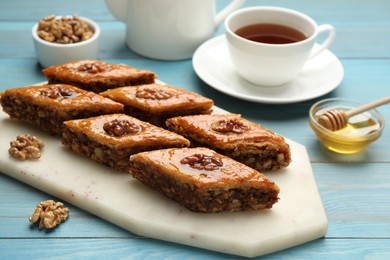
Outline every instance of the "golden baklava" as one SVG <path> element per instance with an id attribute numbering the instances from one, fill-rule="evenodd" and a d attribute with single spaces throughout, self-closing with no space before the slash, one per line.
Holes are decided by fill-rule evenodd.
<path id="1" fill-rule="evenodd" d="M 100 94 L 113 100 L 124 104 L 124 109 L 125 113 L 158 126 L 165 127 L 165 121 L 169 118 L 179 116 L 201 114 L 210 114 L 214 103 L 211 99 L 202 96 L 195 93 L 163 84 L 157 84 L 155 83 L 130 87 L 128 86 L 105 91 Z"/>
<path id="2" fill-rule="evenodd" d="M 74 119 L 85 118 L 104 114 L 119 113 L 123 112 L 123 105 L 110 99 L 104 97 L 92 92 L 80 89 L 70 85 L 62 84 L 46 84 L 43 85 L 9 89 L 5 91 L 1 99 L 1 103 L 4 112 L 10 115 L 10 117 L 30 123 L 38 126 L 44 130 L 52 134 L 60 134 L 63 121 Z"/>
<path id="3" fill-rule="evenodd" d="M 156 76 L 156 74 L 148 70 L 142 70 L 123 64 L 116 64 L 95 60 L 81 60 L 53 66 L 41 70 L 46 77 L 49 83 L 61 83 L 73 85 L 83 89 L 92 91 L 98 93 L 113 88 L 125 86 L 145 84 L 154 83 Z"/>
<path id="4" fill-rule="evenodd" d="M 291 157 L 290 148 L 283 137 L 259 125 L 249 121 L 236 114 L 215 114 L 211 115 L 199 115 L 179 117 L 172 118 L 167 120 L 167 125 L 168 129 L 182 135 L 190 140 L 192 145 L 208 147 L 220 153 L 230 157 L 247 165 L 259 171 L 276 170 L 287 167 L 291 161 Z"/>
<path id="5" fill-rule="evenodd" d="M 271 208 L 278 201 L 279 187 L 258 171 L 232 159 L 226 156 L 221 155 L 210 149 L 202 147 L 196 148 L 174 148 L 138 153 L 130 157 L 130 173 L 141 182 L 194 212 L 212 213 L 226 211 L 230 212 L 235 211 L 244 211 L 266 209 Z"/>
<path id="6" fill-rule="evenodd" d="M 105 115 L 84 119 L 72 120 L 64 122 L 62 140 L 62 144 L 67 148 L 78 154 L 86 156 L 94 160 L 99 163 L 112 167 L 120 171 L 129 172 L 129 157 L 133 154 L 145 151 L 175 147 L 188 147 L 190 144 L 188 140 L 177 134 L 124 114 Z"/>

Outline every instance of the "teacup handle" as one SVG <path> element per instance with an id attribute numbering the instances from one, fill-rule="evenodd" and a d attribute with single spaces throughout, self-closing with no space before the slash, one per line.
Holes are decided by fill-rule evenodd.
<path id="1" fill-rule="evenodd" d="M 320 44 L 319 48 L 317 48 L 310 54 L 309 59 L 311 59 L 318 55 L 319 54 L 324 50 L 328 48 L 333 42 L 335 38 L 336 34 L 336 29 L 331 25 L 328 24 L 324 24 L 319 26 L 318 25 L 316 35 L 318 35 L 325 32 L 328 32 L 328 37 Z"/>
<path id="2" fill-rule="evenodd" d="M 218 27 L 227 16 L 228 15 L 232 12 L 240 7 L 245 1 L 246 0 L 233 0 L 233 1 L 218 13 L 215 17 L 215 28 Z"/>

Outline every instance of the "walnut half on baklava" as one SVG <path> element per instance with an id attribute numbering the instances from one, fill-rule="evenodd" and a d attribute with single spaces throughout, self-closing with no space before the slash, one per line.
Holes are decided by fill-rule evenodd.
<path id="1" fill-rule="evenodd" d="M 188 140 L 181 136 L 172 132 L 139 120 L 124 114 L 112 114 L 84 119 L 72 120 L 64 122 L 62 141 L 63 145 L 77 154 L 83 155 L 89 157 L 97 162 L 114 168 L 120 171 L 129 172 L 129 159 L 130 155 L 141 152 L 151 150 L 175 147 L 188 147 L 190 144 Z"/>
<path id="2" fill-rule="evenodd" d="M 165 127 L 165 121 L 169 118 L 179 116 L 201 114 L 210 114 L 214 103 L 211 99 L 201 96 L 195 93 L 163 84 L 149 84 L 145 85 L 118 88 L 99 93 L 102 95 L 120 103 L 124 104 L 124 109 L 125 113 L 158 126 Z"/>
<path id="3" fill-rule="evenodd" d="M 18 119 L 38 126 L 44 130 L 52 134 L 60 134 L 63 121 L 74 119 L 85 118 L 104 114 L 119 113 L 123 112 L 123 105 L 110 99 L 106 98 L 95 93 L 64 84 L 46 84 L 44 85 L 23 87 L 6 90 L 1 99 L 1 104 L 5 113 L 9 114 L 11 118 Z"/>
<path id="4" fill-rule="evenodd" d="M 257 210 L 270 208 L 278 201 L 279 187 L 262 174 L 255 170 L 226 156 L 219 154 L 212 150 L 202 147 L 197 148 L 173 148 L 140 153 L 130 156 L 130 173 L 137 179 L 146 185 L 179 203 L 192 211 L 210 213 L 225 211 L 240 211 Z"/>
<path id="5" fill-rule="evenodd" d="M 190 140 L 192 145 L 199 146 L 205 146 L 245 164 L 259 171 L 276 170 L 287 167 L 291 161 L 290 147 L 285 141 L 283 137 L 261 126 L 247 120 L 236 114 L 216 114 L 212 115 L 200 115 L 171 118 L 167 120 L 167 125 L 168 129 L 182 135 Z"/>
<path id="6" fill-rule="evenodd" d="M 142 70 L 123 64 L 114 64 L 96 60 L 82 60 L 49 67 L 43 70 L 42 71 L 49 83 L 61 83 L 73 85 L 83 89 L 95 92 L 101 92 L 108 89 L 131 85 L 136 85 L 153 83 L 156 77 L 155 73 L 148 70 Z"/>

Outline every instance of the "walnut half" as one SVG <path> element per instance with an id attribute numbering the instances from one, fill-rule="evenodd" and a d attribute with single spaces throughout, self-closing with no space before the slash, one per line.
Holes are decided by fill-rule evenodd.
<path id="1" fill-rule="evenodd" d="M 103 125 L 103 129 L 107 134 L 111 136 L 118 137 L 124 136 L 130 134 L 134 134 L 138 133 L 142 130 L 141 126 L 140 126 L 133 122 L 127 120 L 115 119 L 114 120 L 107 122 Z"/>
<path id="2" fill-rule="evenodd" d="M 36 137 L 28 134 L 23 134 L 25 135 L 18 135 L 16 140 L 10 142 L 10 147 L 8 151 L 10 155 L 11 155 L 17 159 L 21 160 L 32 159 L 39 159 L 41 155 L 41 151 L 44 146 L 43 142 L 41 141 Z"/>
<path id="3" fill-rule="evenodd" d="M 246 125 L 242 122 L 237 119 L 236 119 L 232 118 L 234 119 L 225 120 L 221 120 L 217 122 L 215 122 L 211 125 L 211 129 L 217 132 L 223 133 L 225 134 L 227 133 L 242 134 L 250 129 L 250 127 Z"/>
<path id="4" fill-rule="evenodd" d="M 33 214 L 29 219 L 30 222 L 33 223 L 37 222 L 39 219 L 39 228 L 44 228 L 49 229 L 55 227 L 61 223 L 66 220 L 69 214 L 69 209 L 63 207 L 63 203 L 59 202 L 56 202 L 52 200 L 46 200 L 48 201 L 41 202 L 37 205 L 35 210 Z"/>
<path id="5" fill-rule="evenodd" d="M 155 88 L 146 88 L 138 90 L 137 91 L 135 95 L 138 98 L 156 100 L 160 100 L 167 99 L 171 98 L 174 94 L 168 91 Z"/>
<path id="6" fill-rule="evenodd" d="M 193 154 L 193 155 L 186 157 L 182 158 L 180 162 L 182 164 L 187 164 L 192 168 L 200 170 L 211 171 L 217 170 L 218 169 L 223 166 L 223 163 L 221 159 L 213 156 L 209 156 L 204 154 Z"/>

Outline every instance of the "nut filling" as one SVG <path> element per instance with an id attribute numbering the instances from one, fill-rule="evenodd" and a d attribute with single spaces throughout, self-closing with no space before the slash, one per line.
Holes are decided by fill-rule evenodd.
<path id="1" fill-rule="evenodd" d="M 48 201 L 41 202 L 37 205 L 35 210 L 33 214 L 28 220 L 32 223 L 39 221 L 39 228 L 45 228 L 47 229 L 55 227 L 61 223 L 66 220 L 69 215 L 69 209 L 65 207 L 63 203 L 59 202 L 56 202 L 52 200 L 46 200 Z"/>
<path id="2" fill-rule="evenodd" d="M 291 162 L 291 154 L 289 146 L 282 137 L 262 127 L 240 117 L 236 115 L 223 114 L 219 115 L 201 115 L 171 118 L 166 121 L 167 129 L 182 135 L 191 142 L 191 147 L 206 147 L 212 149 L 218 153 L 225 155 L 259 171 L 275 171 L 287 167 Z"/>
<path id="3" fill-rule="evenodd" d="M 104 130 L 108 135 L 118 137 L 124 136 L 130 134 L 134 134 L 138 133 L 142 130 L 141 126 L 138 125 L 133 122 L 132 122 L 125 120 L 121 120 L 115 119 L 111 121 L 104 124 L 103 127 Z"/>
<path id="4" fill-rule="evenodd" d="M 259 172 L 254 173 L 252 169 L 240 166 L 238 163 L 226 157 L 223 161 L 223 166 L 215 174 L 225 176 L 220 179 L 209 182 L 207 176 L 207 172 L 203 171 L 198 175 L 191 170 L 179 166 L 180 160 L 191 161 L 199 159 L 197 155 L 206 155 L 209 157 L 222 159 L 222 157 L 205 152 L 206 148 L 185 148 L 183 149 L 176 149 L 158 150 L 135 154 L 130 157 L 130 171 L 133 176 L 141 182 L 153 189 L 176 201 L 190 210 L 197 212 L 205 212 L 209 213 L 226 211 L 230 212 L 237 211 L 258 210 L 270 208 L 278 201 L 279 188 Z M 193 151 L 188 153 L 189 149 L 195 149 L 198 151 Z M 253 174 L 250 178 L 246 173 Z M 245 168 L 244 172 L 241 171 Z"/>
<path id="5" fill-rule="evenodd" d="M 207 147 L 213 149 L 217 152 L 227 156 L 245 164 L 257 170 L 262 171 L 266 171 L 270 170 L 274 171 L 283 168 L 287 167 L 290 163 L 290 156 L 289 151 L 279 151 L 275 145 L 269 142 L 265 142 L 252 145 L 254 146 L 246 145 L 238 145 L 234 144 L 221 148 L 214 147 L 206 144 L 206 140 L 194 135 L 195 136 L 187 137 L 190 140 L 193 147 Z"/>
<path id="6" fill-rule="evenodd" d="M 143 70 L 123 64 L 117 64 L 105 62 L 98 60 L 81 60 L 60 64 L 56 66 L 52 66 L 43 70 L 42 71 L 47 79 L 49 84 L 67 84 L 86 90 L 92 91 L 98 93 L 111 89 L 120 87 L 154 83 L 157 76 L 155 73 L 148 70 Z"/>
<path id="7" fill-rule="evenodd" d="M 114 168 L 119 171 L 128 173 L 129 169 L 129 157 L 134 154 L 146 151 L 163 149 L 170 147 L 180 147 L 189 146 L 189 141 L 180 136 L 158 128 L 135 119 L 131 119 L 127 120 L 123 117 L 118 118 L 117 115 L 105 115 L 98 118 L 73 120 L 64 122 L 63 133 L 61 141 L 64 146 L 68 149 L 79 155 L 86 156 L 99 163 Z M 101 127 L 97 129 L 93 128 L 93 132 L 98 134 L 98 138 L 91 137 L 90 133 L 92 129 L 88 127 L 103 119 L 105 123 L 115 121 L 115 119 L 119 119 L 136 123 L 138 127 L 143 131 L 136 136 L 132 135 L 121 137 L 115 137 L 111 138 L 105 133 Z M 121 136 L 121 128 L 117 134 Z M 111 120 L 105 120 L 108 116 Z M 81 122 L 87 122 L 87 124 L 83 123 L 79 124 Z M 99 125 L 104 125 L 104 123 L 99 123 Z"/>
<path id="8" fill-rule="evenodd" d="M 35 104 L 28 98 L 21 96 L 9 94 L 11 95 L 4 96 L 1 100 L 1 104 L 3 108 L 3 111 L 10 115 L 11 118 L 14 118 L 37 126 L 53 135 L 61 133 L 62 123 L 68 120 L 80 118 L 86 118 L 103 114 L 106 114 L 120 111 L 119 108 L 111 108 L 107 106 L 103 106 L 103 103 L 95 106 L 91 105 L 86 106 L 85 109 L 80 109 L 81 107 L 77 105 L 76 100 L 74 105 L 65 109 L 65 106 L 60 106 L 60 109 L 54 109 L 49 106 Z M 54 100 L 60 104 L 62 100 L 70 100 L 68 95 L 68 98 L 60 99 Z M 53 98 L 58 94 L 48 94 L 47 94 Z M 64 92 L 60 95 L 67 96 Z"/>
<path id="9" fill-rule="evenodd" d="M 216 122 L 211 125 L 211 129 L 215 131 L 220 133 L 224 133 L 228 134 L 231 133 L 238 134 L 242 134 L 250 129 L 250 127 L 246 125 L 242 122 L 238 120 L 234 119 L 231 119 L 227 120 L 221 120 Z"/>
<path id="10" fill-rule="evenodd" d="M 201 170 L 211 171 L 216 170 L 223 166 L 223 163 L 221 159 L 213 156 L 210 156 L 202 154 L 194 154 L 192 155 L 181 159 L 180 163 L 183 164 L 187 164 L 192 168 L 196 169 Z"/>
<path id="11" fill-rule="evenodd" d="M 16 140 L 10 142 L 10 147 L 8 151 L 10 155 L 17 159 L 21 160 L 34 159 L 39 159 L 41 156 L 41 150 L 42 150 L 44 146 L 43 142 L 38 139 L 37 137 L 29 135 L 30 134 L 27 134 L 23 135 L 18 135 Z"/>

